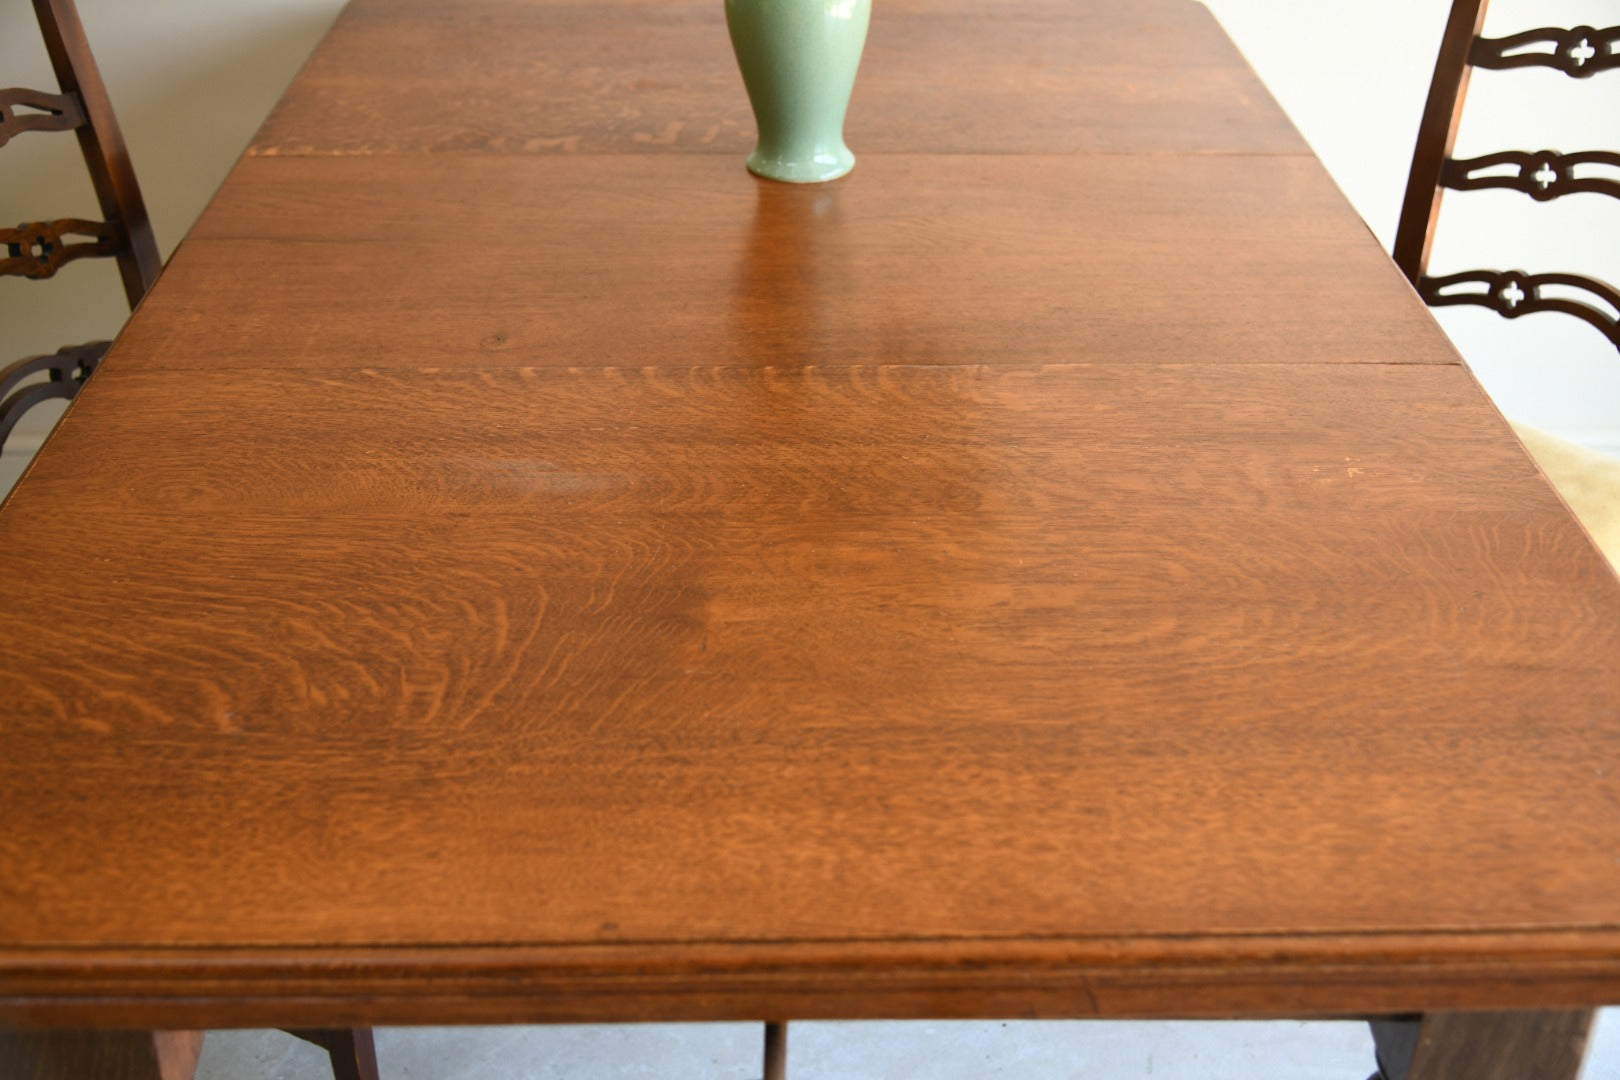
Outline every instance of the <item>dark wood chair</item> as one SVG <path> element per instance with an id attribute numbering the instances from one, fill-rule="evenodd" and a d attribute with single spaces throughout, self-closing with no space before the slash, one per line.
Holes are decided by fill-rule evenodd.
<path id="1" fill-rule="evenodd" d="M 1547 68 L 1581 80 L 1620 70 L 1620 26 L 1538 28 L 1494 39 L 1481 36 L 1489 0 L 1454 0 L 1421 124 L 1394 249 L 1396 263 L 1429 306 L 1478 305 L 1511 319 L 1541 312 L 1558 312 L 1584 320 L 1620 349 L 1620 290 L 1595 278 L 1569 273 L 1482 269 L 1431 277 L 1428 268 L 1443 194 L 1495 188 L 1517 191 L 1540 203 L 1579 193 L 1620 198 L 1620 153 L 1599 148 L 1573 152 L 1508 150 L 1468 159 L 1454 158 L 1453 151 L 1467 89 L 1473 69 Z M 1615 565 L 1620 568 L 1620 462 L 1523 425 L 1515 425 L 1524 443 Z M 1620 84 L 1620 72 L 1607 77 Z"/>
<path id="2" fill-rule="evenodd" d="M 133 309 L 156 281 L 162 264 L 134 170 L 73 0 L 33 0 L 36 15 L 58 84 L 57 93 L 18 88 L 0 89 L 0 147 L 24 132 L 72 132 L 77 135 L 104 221 L 67 218 L 0 229 L 5 258 L 0 258 L 0 275 L 47 280 L 72 261 L 90 257 L 116 258 L 128 301 Z M 0 1049 L 0 1064 L 25 1059 L 38 1075 L 83 1073 L 73 1062 L 97 1061 L 97 1076 L 117 1073 L 173 1080 L 193 1075 L 202 1040 L 200 1031 L 11 1036 Z M 110 343 L 103 341 L 64 348 L 50 355 L 25 358 L 0 370 L 0 447 L 24 412 L 45 399 L 71 399 L 99 364 Z M 377 1080 L 373 1032 L 365 1028 L 291 1032 L 329 1051 L 336 1080 Z"/>
<path id="3" fill-rule="evenodd" d="M 0 147 L 24 132 L 76 132 L 104 221 L 67 218 L 0 229 L 5 258 L 0 258 L 0 275 L 47 279 L 69 263 L 88 256 L 116 258 L 127 297 L 132 309 L 156 280 L 162 265 L 141 193 L 107 94 L 72 0 L 34 0 L 34 7 L 59 88 L 55 93 L 16 88 L 0 90 Z M 65 348 L 52 355 L 25 358 L 0 370 L 0 447 L 26 410 L 43 401 L 55 398 L 71 399 L 101 360 L 109 344 L 103 341 Z"/>
<path id="4" fill-rule="evenodd" d="M 1426 273 L 1444 190 L 1467 191 L 1494 188 L 1517 190 L 1540 202 L 1578 193 L 1595 193 L 1620 198 L 1620 153 L 1601 149 L 1562 154 L 1553 150 L 1500 152 L 1466 160 L 1451 157 L 1470 75 L 1475 68 L 1498 70 L 1534 67 L 1550 68 L 1582 80 L 1620 67 L 1620 27 L 1539 28 L 1492 40 L 1481 35 L 1489 0 L 1454 0 L 1422 120 L 1394 248 L 1394 259 L 1428 305 L 1481 305 L 1511 319 L 1547 310 L 1573 315 L 1592 324 L 1620 349 L 1620 319 L 1601 305 L 1620 311 L 1620 290 L 1593 278 L 1563 273 L 1528 273 L 1518 270 L 1472 270 L 1435 278 Z M 1601 302 L 1595 305 L 1579 297 L 1583 293 Z"/>

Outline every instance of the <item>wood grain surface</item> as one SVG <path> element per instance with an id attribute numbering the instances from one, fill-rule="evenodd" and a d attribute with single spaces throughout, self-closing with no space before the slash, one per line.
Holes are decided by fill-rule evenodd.
<path id="1" fill-rule="evenodd" d="M 830 187 L 778 188 L 742 172 L 746 115 L 714 4 L 359 1 L 344 15 L 0 514 L 0 867 L 0 1024 L 158 1027 L 814 1017 L 1294 1015 L 1589 1006 L 1620 999 L 1620 780 L 1620 584 L 1201 5 L 1022 2 L 1016 8 L 895 0 L 876 23 L 850 132 L 862 164 Z"/>
<path id="2" fill-rule="evenodd" d="M 111 371 L 90 388 L 0 522 L 9 571 L 27 582 L 0 634 L 7 700 L 1 919 L 23 952 L 119 942 L 200 947 L 729 945 L 767 959 L 808 942 L 908 944 L 945 969 L 966 945 L 1086 940 L 1226 941 L 1234 960 L 1289 939 L 1430 934 L 1542 934 L 1612 925 L 1620 799 L 1605 762 L 1620 752 L 1619 585 L 1459 368 L 1361 365 L 966 368 L 247 372 L 199 384 L 180 373 Z M 1606 932 L 1562 953 L 1614 978 L 1618 953 Z M 95 463 L 132 441 L 144 447 L 140 470 L 106 470 Z M 97 553 L 74 568 L 56 554 L 88 535 Z M 1437 961 L 1402 992 L 1457 977 Z M 853 1014 L 893 999 L 852 995 L 835 1006 Z M 760 990 L 816 996 L 756 972 Z M 547 1007 L 524 1000 L 502 1016 L 533 1018 Z M 107 904 L 107 882 L 146 903 Z"/>
<path id="3" fill-rule="evenodd" d="M 756 131 L 717 0 L 542 0 L 465 0 L 456 4 L 358 0 L 350 5 L 253 143 L 252 154 L 360 154 L 465 151 L 500 153 L 715 153 L 737 158 L 751 151 Z M 875 14 L 848 119 L 848 142 L 857 154 L 893 152 L 1010 153 L 1154 151 L 1309 154 L 1303 141 L 1202 5 L 1185 0 L 1135 0 L 1127 4 L 1071 4 L 1058 0 L 985 5 L 896 0 Z"/>
<path id="4" fill-rule="evenodd" d="M 874 156 L 837 184 L 798 186 L 759 182 L 736 160 L 712 156 L 449 158 L 417 155 L 358 159 L 245 160 L 170 265 L 163 283 L 121 344 L 152 368 L 609 365 L 951 364 L 1071 362 L 1310 363 L 1458 363 L 1456 353 L 1314 159 L 1242 157 L 1002 157 Z"/>

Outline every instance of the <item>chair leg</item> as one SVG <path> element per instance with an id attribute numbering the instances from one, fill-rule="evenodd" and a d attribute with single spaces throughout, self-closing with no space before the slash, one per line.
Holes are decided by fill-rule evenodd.
<path id="1" fill-rule="evenodd" d="M 373 1032 L 370 1028 L 346 1029 L 287 1029 L 287 1033 L 325 1049 L 330 1058 L 335 1080 L 379 1080 Z"/>
<path id="2" fill-rule="evenodd" d="M 786 1022 L 768 1022 L 765 1026 L 764 1057 L 764 1080 L 786 1080 L 787 1026 Z"/>
<path id="3" fill-rule="evenodd" d="M 200 1055 L 205 1033 L 200 1030 L 181 1030 L 177 1031 L 155 1031 L 151 1033 L 160 1076 L 167 1080 L 193 1080 Z"/>

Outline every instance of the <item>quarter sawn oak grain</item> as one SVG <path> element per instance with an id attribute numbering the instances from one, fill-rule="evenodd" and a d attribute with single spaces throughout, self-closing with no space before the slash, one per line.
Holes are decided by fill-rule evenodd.
<path id="1" fill-rule="evenodd" d="M 633 154 L 705 153 L 741 158 L 754 146 L 754 124 L 727 39 L 722 5 L 704 0 L 614 0 L 609 3 L 480 1 L 451 5 L 359 0 L 351 4 L 255 140 L 251 153 L 342 156 L 431 152 Z M 1076 6 L 1057 0 L 994 6 L 899 0 L 873 21 L 846 126 L 855 153 L 921 152 L 975 154 L 1154 152 L 1309 154 L 1306 146 L 1203 6 L 1183 0 L 1135 0 L 1128 4 Z"/>
<path id="2" fill-rule="evenodd" d="M 893 369 L 248 373 L 197 390 L 182 374 L 114 372 L 93 387 L 0 525 L 27 590 L 5 626 L 8 691 L 9 926 L 39 946 L 88 945 L 101 938 L 179 946 L 669 942 L 946 941 L 1056 937 L 1550 929 L 1603 925 L 1616 888 L 1614 782 L 1592 765 L 1620 749 L 1581 716 L 1620 715 L 1620 682 L 1607 664 L 1620 630 L 1577 597 L 1614 598 L 1613 577 L 1515 448 L 1456 367 Z M 148 468 L 128 476 L 91 469 L 96 449 L 141 440 Z M 85 531 L 98 537 L 98 562 L 48 573 L 56 551 Z M 110 877 L 161 903 L 109 910 L 94 885 Z M 27 678 L 67 647 L 72 626 L 79 661 L 47 679 Z M 71 524 L 48 514 L 58 489 L 81 492 Z M 1457 463 L 1446 471 L 1416 466 L 1417 447 Z M 70 778 L 36 765 L 58 754 L 75 762 Z M 161 410 L 167 430 L 141 437 L 144 418 Z M 48 848 L 16 842 L 51 829 Z"/>
<path id="3" fill-rule="evenodd" d="M 834 185 L 762 184 L 731 159 L 692 155 L 669 157 L 435 157 L 245 160 L 180 252 L 125 344 L 150 368 L 621 366 L 856 364 L 1207 363 L 1456 363 L 1458 357 L 1314 158 L 873 156 Z M 354 281 L 369 282 L 366 304 L 353 303 Z M 378 200 L 377 191 L 410 191 L 409 200 Z"/>

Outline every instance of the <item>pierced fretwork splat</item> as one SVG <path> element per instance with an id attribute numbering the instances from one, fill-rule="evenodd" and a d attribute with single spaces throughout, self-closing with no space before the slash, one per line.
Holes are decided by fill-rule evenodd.
<path id="1" fill-rule="evenodd" d="M 72 399 L 101 362 L 111 344 L 106 340 L 68 347 L 51 354 L 29 357 L 0 369 L 0 448 L 19 420 L 33 406 L 52 398 Z M 30 381 L 42 373 L 48 374 L 48 381 Z"/>
<path id="2" fill-rule="evenodd" d="M 1540 28 L 1496 39 L 1480 38 L 1474 44 L 1468 61 L 1475 67 L 1494 69 L 1529 67 L 1549 67 L 1576 78 L 1589 77 L 1603 70 L 1620 67 L 1620 26 L 1598 29 L 1586 25 L 1572 28 Z"/>
<path id="3" fill-rule="evenodd" d="M 1603 194 L 1620 199 L 1620 154 L 1608 151 L 1589 151 L 1567 154 L 1545 150 L 1535 152 L 1505 151 L 1470 159 L 1447 160 L 1442 167 L 1441 184 L 1446 188 L 1460 190 L 1500 188 L 1520 191 L 1541 202 L 1580 192 Z M 1516 170 L 1510 173 L 1501 171 L 1505 166 Z"/>
<path id="4" fill-rule="evenodd" d="M 85 119 L 82 106 L 76 94 L 53 94 L 20 88 L 0 89 L 0 146 L 4 146 L 13 137 L 25 131 L 73 131 L 84 125 Z"/>
<path id="5" fill-rule="evenodd" d="M 1487 271 L 1481 270 L 1436 277 L 1423 277 L 1418 283 L 1418 294 L 1431 306 L 1473 305 L 1487 307 L 1509 319 L 1539 312 L 1552 311 L 1573 315 L 1597 328 L 1612 343 L 1620 349 L 1620 292 L 1603 282 L 1579 275 L 1556 273 L 1528 274 L 1522 271 Z M 1576 291 L 1590 295 L 1597 304 L 1563 295 L 1546 295 L 1550 287 L 1561 293 Z"/>
<path id="6" fill-rule="evenodd" d="M 79 219 L 61 219 L 48 222 L 26 223 L 14 229 L 0 228 L 0 245 L 5 245 L 7 258 L 0 258 L 0 276 L 19 276 L 38 279 L 50 278 L 65 264 L 79 258 L 117 255 L 122 247 L 120 231 L 115 224 Z"/>

